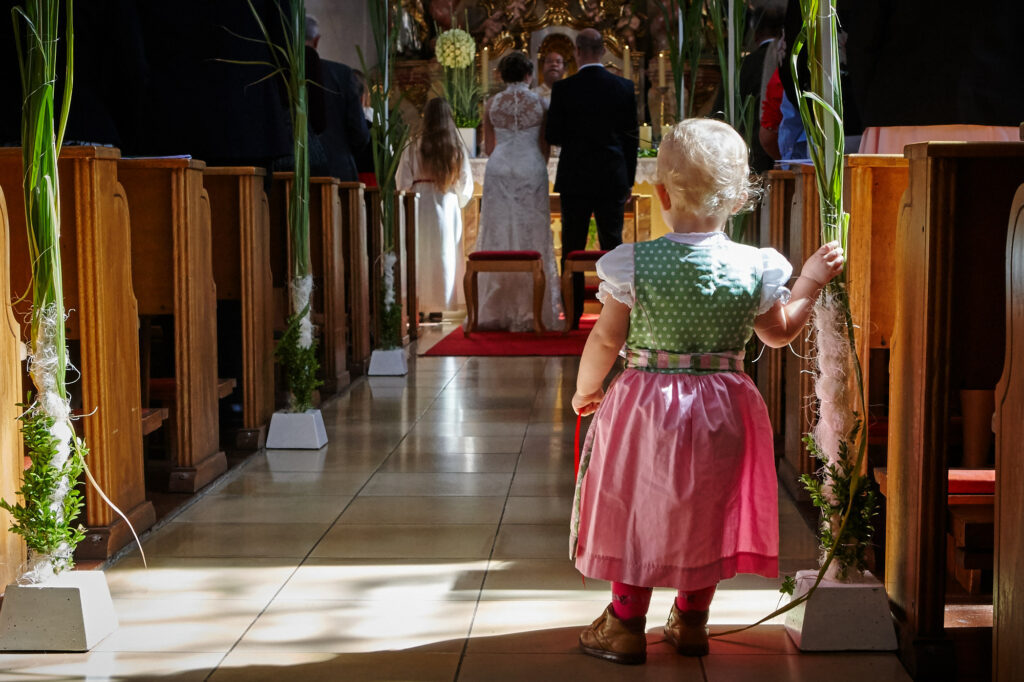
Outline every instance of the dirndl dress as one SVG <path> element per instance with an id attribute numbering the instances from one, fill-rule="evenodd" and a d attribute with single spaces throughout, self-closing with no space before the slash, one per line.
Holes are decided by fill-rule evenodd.
<path id="1" fill-rule="evenodd" d="M 686 590 L 699 590 L 740 573 L 778 576 L 778 507 L 772 432 L 764 402 L 750 377 L 743 370 L 743 353 L 757 315 L 790 296 L 785 286 L 793 269 L 777 251 L 735 244 L 722 232 L 694 234 L 670 234 L 651 242 L 621 245 L 598 261 L 601 300 L 610 295 L 631 307 L 629 331 L 625 347 L 626 369 L 615 379 L 594 417 L 582 451 L 571 524 L 570 553 L 579 571 L 589 577 L 648 587 L 660 586 Z"/>

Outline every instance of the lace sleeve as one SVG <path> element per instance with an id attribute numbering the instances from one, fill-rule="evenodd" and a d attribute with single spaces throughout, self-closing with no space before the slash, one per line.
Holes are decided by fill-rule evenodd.
<path id="1" fill-rule="evenodd" d="M 540 125 L 544 115 L 544 105 L 542 100 L 535 94 L 526 89 L 525 84 L 511 84 L 505 91 L 498 94 L 491 100 L 490 113 L 491 122 L 495 127 L 516 130 L 524 129 Z"/>

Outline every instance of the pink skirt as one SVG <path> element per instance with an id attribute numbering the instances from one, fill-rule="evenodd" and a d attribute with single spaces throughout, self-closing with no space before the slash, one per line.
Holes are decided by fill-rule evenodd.
<path id="1" fill-rule="evenodd" d="M 640 586 L 697 590 L 744 572 L 771 577 L 778 576 L 778 524 L 777 485 L 771 428 L 763 401 L 749 375 L 735 371 L 701 375 L 651 373 L 628 368 L 614 383 L 595 416 L 584 446 L 574 505 L 571 546 L 578 570 L 586 576 Z"/>

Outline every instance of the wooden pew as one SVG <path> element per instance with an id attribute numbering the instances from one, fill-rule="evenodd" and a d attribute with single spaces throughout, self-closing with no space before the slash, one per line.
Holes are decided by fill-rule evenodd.
<path id="1" fill-rule="evenodd" d="M 1024 563 L 1024 537 L 1021 532 L 1021 521 L 1024 517 L 1024 450 L 1024 333 L 1024 184 L 1015 193 L 1010 214 L 1006 245 L 1006 345 L 1003 372 L 996 389 L 994 428 L 996 435 L 996 467 L 998 472 L 995 500 L 995 542 L 993 608 L 993 679 L 1003 682 L 1024 680 L 1020 659 L 1024 646 L 1024 590 L 1020 578 L 1020 568 Z"/>
<path id="2" fill-rule="evenodd" d="M 907 146 L 905 153 L 910 165 L 907 208 L 901 214 L 896 243 L 897 312 L 891 355 L 885 585 L 892 604 L 903 663 L 917 679 L 944 679 L 956 665 L 955 675 L 966 675 L 971 664 L 982 665 L 991 659 L 986 650 L 991 629 L 954 627 L 946 616 L 946 485 L 953 434 L 950 424 L 959 387 L 993 388 L 1003 370 L 1005 351 L 1005 255 L 1007 239 L 1007 214 L 1018 186 L 1024 182 L 1024 143 L 922 143 Z M 998 471 L 998 486 L 1006 485 Z"/>
<path id="3" fill-rule="evenodd" d="M 370 335 L 370 281 L 367 245 L 365 186 L 357 182 L 341 182 L 339 188 L 343 219 L 343 237 L 342 241 L 344 260 L 347 328 L 348 332 L 347 346 L 348 350 L 347 363 L 350 373 L 360 376 L 367 372 L 372 349 Z"/>
<path id="4" fill-rule="evenodd" d="M 219 446 L 219 437 L 216 314 L 216 293 L 213 270 L 210 202 L 203 184 L 204 161 L 179 158 L 143 158 L 119 160 L 118 172 L 131 212 L 131 241 L 132 279 L 140 316 L 172 315 L 174 320 L 174 380 L 160 382 L 162 396 L 153 395 L 170 409 L 172 456 L 168 481 L 171 492 L 196 492 L 227 470 L 226 456 Z M 145 396 L 150 378 L 143 376 Z"/>
<path id="5" fill-rule="evenodd" d="M 783 254 L 788 254 L 788 238 L 796 174 L 789 170 L 771 170 L 764 174 L 764 193 L 758 224 L 758 241 L 761 246 L 774 248 Z M 784 366 L 787 359 L 788 349 L 764 349 L 756 368 L 756 382 L 765 401 L 772 426 L 777 455 L 782 457 L 785 447 L 785 417 L 783 383 Z"/>
<path id="6" fill-rule="evenodd" d="M 17 497 L 16 491 L 20 488 L 23 469 L 23 445 L 17 418 L 22 410 L 16 405 L 24 401 L 22 390 L 22 347 L 19 335 L 20 329 L 8 302 L 12 300 L 9 278 L 6 273 L 10 273 L 9 250 L 9 224 L 3 189 L 0 187 L 0 267 L 0 299 L 3 303 L 0 309 L 0 367 L 4 368 L 0 374 L 0 498 L 14 502 Z M 12 583 L 19 577 L 19 568 L 26 559 L 25 544 L 17 534 L 9 531 L 13 519 L 8 512 L 0 510 L 0 523 L 5 531 L 0 536 L 0 584 L 5 585 Z"/>
<path id="7" fill-rule="evenodd" d="M 792 352 L 788 351 L 784 365 L 784 454 L 778 465 L 780 481 L 796 499 L 805 500 L 809 498 L 798 478 L 802 474 L 811 474 L 817 469 L 817 463 L 806 450 L 801 438 L 811 429 L 816 413 L 812 375 L 813 361 L 804 359 L 811 356 L 813 345 L 809 339 L 809 325 L 790 345 Z M 788 249 L 785 254 L 794 267 L 794 272 L 798 273 L 802 263 L 820 247 L 820 216 L 814 169 L 811 165 L 794 166 L 793 186 L 788 231 Z"/>
<path id="8" fill-rule="evenodd" d="M 895 319 L 894 303 L 896 256 L 896 227 L 907 185 L 908 163 L 902 155 L 852 155 L 846 156 L 845 171 L 845 208 L 850 214 L 849 262 L 847 272 L 852 317 L 856 327 L 854 332 L 863 375 L 865 395 L 869 403 L 868 422 L 864 424 L 870 432 L 875 424 L 884 425 L 888 406 L 887 393 L 883 384 L 872 391 L 872 376 L 885 376 L 887 372 L 885 361 L 890 346 Z M 872 355 L 881 366 L 872 366 Z"/>
<path id="9" fill-rule="evenodd" d="M 77 423 L 90 449 L 89 468 L 106 495 L 126 514 L 139 534 L 156 523 L 155 508 L 145 496 L 139 368 L 138 319 L 136 299 L 132 289 L 130 252 L 126 246 L 131 240 L 129 212 L 124 189 L 118 181 L 118 149 L 102 147 L 64 147 L 58 164 L 61 190 L 61 250 L 68 337 L 76 347 L 81 380 L 72 390 L 73 397 L 87 416 Z M 27 290 L 31 279 L 24 214 L 21 149 L 0 149 L 0 186 L 6 189 L 10 230 L 10 287 L 19 294 Z M 105 559 L 133 540 L 127 524 L 115 514 L 91 486 L 84 489 L 86 538 L 76 549 L 76 559 Z M 23 324 L 22 337 L 28 336 L 23 321 L 30 304 L 24 302 L 15 307 L 15 318 Z"/>
<path id="10" fill-rule="evenodd" d="M 319 347 L 320 377 L 323 382 L 320 395 L 333 395 L 350 383 L 346 357 L 345 268 L 343 252 L 343 217 L 338 180 L 330 177 L 314 177 L 310 179 L 309 212 L 310 264 L 313 278 L 312 310 L 315 324 L 320 332 Z M 287 312 L 287 284 L 291 277 L 290 239 L 287 231 L 280 230 L 280 225 L 288 226 L 288 204 L 295 173 L 276 172 L 273 183 L 282 189 L 271 193 L 272 230 L 275 243 L 283 246 L 275 261 L 277 269 L 284 267 L 286 275 L 282 278 L 274 271 L 274 287 L 283 287 Z"/>
<path id="11" fill-rule="evenodd" d="M 270 417 L 274 410 L 272 287 L 269 250 L 270 215 L 267 197 L 264 191 L 265 169 L 254 167 L 208 167 L 204 170 L 203 183 L 209 197 L 211 216 L 213 269 L 218 301 L 235 301 L 241 304 L 241 360 L 242 426 L 234 435 L 234 448 L 244 451 L 255 450 L 263 446 Z M 227 340 L 218 334 L 218 342 L 223 346 Z M 220 374 L 231 374 L 222 370 Z"/>

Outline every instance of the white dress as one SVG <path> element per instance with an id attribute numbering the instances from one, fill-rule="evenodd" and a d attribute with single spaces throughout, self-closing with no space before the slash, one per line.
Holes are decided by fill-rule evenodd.
<path id="1" fill-rule="evenodd" d="M 433 181 L 424 171 L 417 138 L 407 147 L 400 161 L 396 181 L 397 187 L 402 190 L 413 190 L 419 193 L 417 222 L 416 261 L 418 309 L 425 312 L 438 312 L 457 309 L 465 267 L 462 244 L 462 219 L 461 208 L 467 204 L 473 194 L 473 183 L 468 151 L 463 150 L 463 161 L 458 180 L 447 192 L 437 191 Z"/>
<path id="2" fill-rule="evenodd" d="M 539 145 L 545 109 L 542 100 L 523 83 L 513 83 L 492 98 L 489 113 L 496 137 L 496 145 L 487 162 L 484 181 L 479 232 L 474 251 L 536 250 L 542 255 L 546 285 L 541 320 L 548 330 L 560 329 L 561 302 L 559 280 L 556 268 L 550 219 L 547 164 Z M 478 277 L 478 322 L 481 329 L 503 329 L 513 331 L 533 331 L 533 282 L 530 273 L 481 273 Z"/>

